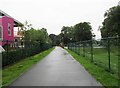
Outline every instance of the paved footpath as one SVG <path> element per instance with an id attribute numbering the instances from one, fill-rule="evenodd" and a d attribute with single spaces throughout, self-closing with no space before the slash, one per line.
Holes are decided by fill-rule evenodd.
<path id="1" fill-rule="evenodd" d="M 94 79 L 84 68 L 84 67 L 80 65 L 80 63 L 75 60 L 68 52 L 63 49 L 59 47 L 56 47 L 52 52 L 41 61 L 39 62 L 35 65 L 22 75 L 9 86 L 101 86 L 101 84 Z"/>

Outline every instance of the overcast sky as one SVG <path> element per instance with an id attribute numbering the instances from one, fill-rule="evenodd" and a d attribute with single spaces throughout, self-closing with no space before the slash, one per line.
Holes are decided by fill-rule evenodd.
<path id="1" fill-rule="evenodd" d="M 30 24 L 31 23 L 34 28 L 46 28 L 49 34 L 53 33 L 55 34 L 59 34 L 63 26 L 73 26 L 78 23 L 83 22 L 90 22 L 92 26 L 93 31 L 96 35 L 97 38 L 100 38 L 100 33 L 98 30 L 98 28 L 102 23 L 104 19 L 104 15 L 105 11 L 114 6 L 118 5 L 118 1 L 120 0 L 0 0 L 0 10 L 1 10 L 5 12 L 14 18 L 18 20 L 23 23 L 27 20 Z"/>

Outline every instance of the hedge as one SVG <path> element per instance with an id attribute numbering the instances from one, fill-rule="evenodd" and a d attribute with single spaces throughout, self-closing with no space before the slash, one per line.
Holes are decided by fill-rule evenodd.
<path id="1" fill-rule="evenodd" d="M 8 51 L 8 54 L 7 52 L 3 52 L 2 55 L 2 67 L 6 67 L 5 66 L 13 64 L 20 60 L 25 58 L 28 57 L 32 56 L 39 53 L 52 47 L 50 44 L 45 44 L 41 45 L 37 46 L 39 45 L 30 46 L 25 48 L 22 48 L 14 50 Z"/>

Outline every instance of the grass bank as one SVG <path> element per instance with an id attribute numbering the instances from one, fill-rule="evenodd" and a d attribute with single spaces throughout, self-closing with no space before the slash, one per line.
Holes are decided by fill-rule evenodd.
<path id="1" fill-rule="evenodd" d="M 35 64 L 41 60 L 51 52 L 54 48 L 51 48 L 47 50 L 36 55 L 29 57 L 18 62 L 10 66 L 6 67 L 2 70 L 2 86 L 7 86 L 17 78 L 24 72 L 30 68 L 31 66 Z"/>
<path id="2" fill-rule="evenodd" d="M 90 61 L 87 57 L 83 57 L 78 55 L 70 50 L 67 49 L 67 50 L 77 61 L 81 63 L 90 74 L 97 80 L 106 88 L 116 88 L 118 85 L 118 78 L 114 76 L 114 75 L 109 72 L 105 71 L 104 68 L 98 66 L 90 62 Z"/>
<path id="3" fill-rule="evenodd" d="M 108 53 L 108 49 L 106 48 L 93 48 L 93 61 L 98 65 L 107 70 L 109 70 L 109 63 L 108 56 L 109 58 Z M 112 73 L 114 73 L 115 76 L 118 77 L 118 59 L 119 55 L 118 52 L 118 48 L 116 47 L 112 47 L 110 50 L 110 69 Z M 87 60 L 88 58 L 91 62 L 91 48 L 89 47 L 84 48 L 84 52 L 82 46 L 81 48 L 77 48 L 73 51 L 76 51 L 77 54 L 78 52 L 81 56 L 85 55 L 83 56 L 87 57 Z"/>

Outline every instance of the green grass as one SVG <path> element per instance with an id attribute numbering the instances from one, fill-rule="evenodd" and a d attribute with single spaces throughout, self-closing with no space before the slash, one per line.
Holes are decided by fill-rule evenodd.
<path id="1" fill-rule="evenodd" d="M 105 71 L 104 68 L 98 66 L 90 62 L 91 61 L 87 58 L 89 57 L 83 57 L 78 55 L 70 50 L 67 49 L 67 50 L 77 61 L 81 63 L 90 74 L 97 80 L 105 87 L 108 88 L 112 88 L 110 87 L 115 88 L 113 87 L 118 86 L 118 78 L 114 76 L 114 75 L 109 72 Z"/>
<path id="2" fill-rule="evenodd" d="M 27 70 L 33 65 L 40 61 L 41 60 L 51 52 L 54 48 L 51 48 L 47 50 L 36 55 L 29 57 L 18 62 L 10 66 L 6 67 L 2 70 L 2 86 L 9 86 L 7 85 L 11 84 L 11 82 L 12 82 L 23 73 Z"/>
<path id="3" fill-rule="evenodd" d="M 99 62 L 102 66 L 108 68 L 109 64 L 108 66 L 108 53 L 106 49 L 94 49 L 94 60 L 95 62 Z M 118 76 L 117 72 L 118 74 L 118 57 L 117 52 L 118 52 L 116 48 L 116 51 L 113 52 L 113 49 L 111 49 L 110 58 L 110 62 L 112 73 L 113 73 L 117 76 Z"/>
<path id="4" fill-rule="evenodd" d="M 94 59 L 94 62 L 98 65 L 107 70 L 108 70 L 109 65 L 108 60 L 108 53 L 106 48 L 93 48 L 93 52 L 94 56 L 93 55 Z M 115 76 L 118 76 L 118 51 L 117 47 L 111 47 L 110 52 L 110 58 L 111 72 L 114 73 Z M 91 48 L 89 47 L 85 47 L 85 56 L 88 60 L 89 58 L 89 62 L 91 59 Z M 83 47 L 79 48 L 78 52 L 79 51 L 78 53 L 80 53 L 80 56 L 83 56 L 83 48 L 81 48 Z M 77 52 L 77 49 L 76 50 Z"/>

